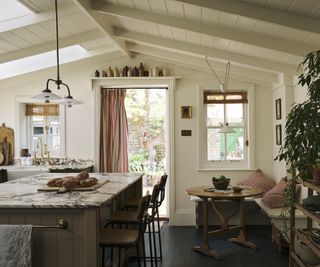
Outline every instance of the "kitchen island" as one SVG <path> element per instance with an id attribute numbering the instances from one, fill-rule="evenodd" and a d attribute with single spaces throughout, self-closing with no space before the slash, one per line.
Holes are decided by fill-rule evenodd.
<path id="1" fill-rule="evenodd" d="M 118 209 L 125 200 L 134 197 L 142 195 L 142 174 L 116 174 L 108 173 L 92 174 L 89 176 L 98 178 L 101 181 L 108 180 L 108 182 L 96 190 L 83 192 L 75 191 L 59 194 L 55 192 L 38 192 L 37 190 L 45 185 L 49 179 L 66 176 L 70 174 L 45 173 L 19 179 L 0 184 L 0 224 L 30 224 L 34 226 L 32 234 L 32 267 L 73 267 L 92 267 L 99 266 L 99 231 L 112 211 Z M 50 228 L 40 228 L 36 226 L 57 226 L 60 219 L 64 219 L 68 224 L 68 229 Z"/>

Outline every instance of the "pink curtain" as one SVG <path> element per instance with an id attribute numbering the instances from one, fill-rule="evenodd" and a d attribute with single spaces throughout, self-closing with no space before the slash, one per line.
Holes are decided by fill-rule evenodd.
<path id="1" fill-rule="evenodd" d="M 100 124 L 100 172 L 128 172 L 128 151 L 127 147 L 128 141 L 128 124 L 124 102 L 126 94 L 126 89 L 101 89 L 101 101 Z"/>

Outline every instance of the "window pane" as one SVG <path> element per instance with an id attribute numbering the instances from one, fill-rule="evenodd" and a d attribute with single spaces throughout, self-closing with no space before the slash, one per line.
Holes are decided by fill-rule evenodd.
<path id="1" fill-rule="evenodd" d="M 243 124 L 243 104 L 226 104 L 226 115 L 229 126 L 242 126 Z"/>
<path id="2" fill-rule="evenodd" d="M 207 134 L 207 148 L 208 154 L 207 152 L 208 161 L 221 160 L 225 160 L 225 134 L 219 133 L 219 129 L 208 129 Z"/>
<path id="3" fill-rule="evenodd" d="M 220 126 L 224 121 L 224 105 L 222 104 L 207 104 L 207 126 Z"/>
<path id="4" fill-rule="evenodd" d="M 230 133 L 226 134 L 227 136 L 227 160 L 243 160 L 244 158 L 244 132 L 243 128 L 234 128 L 235 132 L 236 133 Z"/>
<path id="5" fill-rule="evenodd" d="M 43 127 L 35 126 L 33 128 L 33 135 L 42 135 L 44 132 L 44 128 Z"/>
<path id="6" fill-rule="evenodd" d="M 41 149 L 41 142 L 43 146 L 44 143 L 43 136 L 35 136 L 37 137 L 33 137 L 32 140 L 32 152 L 37 151 L 39 151 L 40 153 Z"/>
<path id="7" fill-rule="evenodd" d="M 53 154 L 57 154 L 60 153 L 60 136 L 48 136 L 48 141 L 47 148 L 51 155 Z"/>

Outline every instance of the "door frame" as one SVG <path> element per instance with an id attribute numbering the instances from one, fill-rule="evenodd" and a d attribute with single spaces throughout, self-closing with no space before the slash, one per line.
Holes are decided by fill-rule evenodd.
<path id="1" fill-rule="evenodd" d="M 93 125 L 94 133 L 94 168 L 96 172 L 99 171 L 99 167 L 100 125 L 100 107 L 101 87 L 112 88 L 131 88 L 148 87 L 152 88 L 161 87 L 166 87 L 168 88 L 166 96 L 166 125 L 165 123 L 166 131 L 166 145 L 165 149 L 166 153 L 166 163 L 168 178 L 168 185 L 166 189 L 168 199 L 166 211 L 167 214 L 170 219 L 171 223 L 174 223 L 175 205 L 175 196 L 174 161 L 174 94 L 176 78 L 179 77 L 153 77 L 129 78 L 96 78 L 92 79 L 92 88 L 94 95 L 93 101 L 94 111 Z"/>

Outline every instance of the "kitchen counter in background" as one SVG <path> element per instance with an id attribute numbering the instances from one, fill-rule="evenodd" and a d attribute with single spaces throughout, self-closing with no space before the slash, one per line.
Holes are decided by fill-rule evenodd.
<path id="1" fill-rule="evenodd" d="M 91 164 L 61 164 L 59 165 L 52 165 L 28 166 L 14 165 L 4 166 L 0 166 L 0 170 L 2 169 L 7 170 L 7 173 L 8 181 L 28 176 L 30 176 L 38 174 L 42 174 L 51 172 L 52 173 L 74 173 L 83 171 L 92 172 L 93 172 L 93 165 Z"/>

